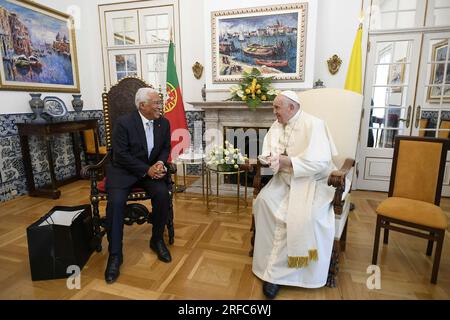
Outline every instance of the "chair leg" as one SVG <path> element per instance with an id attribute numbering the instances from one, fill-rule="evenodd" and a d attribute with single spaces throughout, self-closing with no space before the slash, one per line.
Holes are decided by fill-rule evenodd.
<path id="1" fill-rule="evenodd" d="M 251 248 L 249 252 L 249 257 L 253 257 L 254 245 L 255 238 L 256 232 L 255 222 L 254 215 L 252 215 L 252 223 L 250 231 L 252 232 L 251 243 Z"/>
<path id="2" fill-rule="evenodd" d="M 326 286 L 331 288 L 335 288 L 336 286 L 336 281 L 337 275 L 339 271 L 339 260 L 341 248 L 339 240 L 335 240 L 333 244 L 332 252 L 331 256 L 329 269 L 327 279 Z"/>
<path id="3" fill-rule="evenodd" d="M 98 253 L 102 251 L 102 241 L 103 235 L 101 231 L 101 220 L 99 212 L 99 205 L 98 201 L 94 201 L 92 202 L 93 214 L 93 223 L 94 231 L 95 245 L 95 249 Z"/>
<path id="4" fill-rule="evenodd" d="M 341 235 L 341 239 L 339 240 L 340 244 L 340 252 L 344 252 L 346 248 L 346 241 L 347 233 L 348 219 L 347 219 L 343 230 Z"/>
<path id="5" fill-rule="evenodd" d="M 439 269 L 441 255 L 445 234 L 445 230 L 439 230 L 439 232 L 437 232 L 437 237 L 438 237 L 435 254 L 431 279 L 431 283 L 436 284 L 437 282 L 438 273 Z"/>
<path id="6" fill-rule="evenodd" d="M 173 218 L 174 220 L 173 207 L 173 193 L 170 198 L 170 204 L 168 220 L 167 226 L 169 238 L 169 243 L 170 245 L 174 244 L 174 225 Z"/>
<path id="7" fill-rule="evenodd" d="M 429 240 L 428 243 L 426 253 L 427 256 L 431 256 L 432 254 L 433 246 L 434 242 L 433 240 Z M 434 234 L 435 233 L 431 231 L 430 234 L 430 236 L 433 236 Z"/>
<path id="8" fill-rule="evenodd" d="M 374 244 L 372 260 L 372 264 L 375 265 L 377 264 L 377 260 L 379 245 L 380 235 L 382 223 L 382 217 L 379 215 L 377 215 L 377 220 L 375 234 Z"/>
<path id="9" fill-rule="evenodd" d="M 383 242 L 384 244 L 388 244 L 389 236 L 389 229 L 385 228 L 384 229 L 384 233 Z M 385 225 L 388 226 L 389 226 L 389 222 L 385 222 Z"/>

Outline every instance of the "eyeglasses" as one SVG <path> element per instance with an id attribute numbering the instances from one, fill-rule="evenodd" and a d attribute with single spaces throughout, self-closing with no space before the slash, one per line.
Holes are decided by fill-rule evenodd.
<path id="1" fill-rule="evenodd" d="M 149 100 L 148 103 L 156 104 L 160 106 L 163 106 L 164 102 L 161 100 Z"/>

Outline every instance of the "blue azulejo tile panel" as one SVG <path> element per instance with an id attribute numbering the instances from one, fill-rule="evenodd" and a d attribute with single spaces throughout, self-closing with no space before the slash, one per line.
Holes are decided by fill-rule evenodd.
<path id="1" fill-rule="evenodd" d="M 7 115 L 0 115 L 0 202 L 6 201 L 27 193 L 26 181 L 21 152 L 20 142 L 16 123 L 22 123 L 31 121 L 34 114 L 9 114 Z M 75 167 L 70 134 L 63 134 L 54 137 L 52 141 L 53 156 L 55 168 L 55 173 L 58 180 L 62 180 L 75 175 Z M 48 170 L 48 164 L 45 151 L 46 145 L 43 139 L 36 137 L 30 137 L 29 144 L 36 187 L 44 186 L 50 182 L 50 176 Z M 102 146 L 105 144 L 105 133 L 103 116 L 101 110 L 93 110 L 91 111 L 82 111 L 79 115 L 74 112 L 69 112 L 61 121 L 68 121 L 78 119 L 99 119 L 99 132 Z M 189 131 L 194 139 L 195 130 L 201 129 L 201 138 L 204 134 L 204 112 L 198 111 L 187 111 L 186 115 Z M 187 170 L 187 174 L 192 175 L 200 175 L 201 170 L 200 166 L 188 166 Z M 84 160 L 84 154 L 80 158 Z"/>
<path id="2" fill-rule="evenodd" d="M 0 115 L 0 201 L 7 201 L 17 196 L 26 194 L 27 192 L 25 175 L 18 132 L 16 123 L 22 123 L 31 121 L 33 114 L 9 114 L 7 115 Z M 55 175 L 59 181 L 75 175 L 75 164 L 72 146 L 72 142 L 70 134 L 55 135 L 51 141 L 52 145 Z M 32 160 L 32 164 L 36 187 L 40 187 L 50 183 L 49 166 L 46 154 L 46 144 L 43 138 L 32 136 L 29 139 L 30 155 Z M 101 141 L 105 142 L 105 135 L 103 118 L 101 109 L 100 110 L 84 111 L 79 114 L 71 112 L 59 120 L 62 121 L 69 121 L 77 119 L 99 119 L 99 131 Z M 84 159 L 83 153 L 80 159 Z"/>

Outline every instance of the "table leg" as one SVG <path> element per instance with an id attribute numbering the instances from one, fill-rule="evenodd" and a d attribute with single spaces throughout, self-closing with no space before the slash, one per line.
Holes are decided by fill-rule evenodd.
<path id="1" fill-rule="evenodd" d="M 76 173 L 76 177 L 80 179 L 81 179 L 81 174 L 80 176 L 81 168 L 81 160 L 80 156 L 79 139 L 77 139 L 76 133 L 72 132 L 71 134 L 73 151 L 75 161 Z"/>
<path id="2" fill-rule="evenodd" d="M 245 197 L 244 195 L 245 203 L 245 208 L 247 208 L 247 170 L 246 170 L 244 175 L 245 177 Z"/>
<path id="3" fill-rule="evenodd" d="M 205 193 L 204 177 L 204 162 L 202 161 L 201 167 L 202 183 L 202 195 L 204 199 Z"/>
<path id="4" fill-rule="evenodd" d="M 21 134 L 20 138 L 21 150 L 22 148 L 23 161 L 28 190 L 29 194 L 31 195 L 33 194 L 35 190 L 35 186 L 31 160 L 30 153 L 28 138 L 27 136 L 22 136 Z"/>
<path id="5" fill-rule="evenodd" d="M 237 175 L 237 214 L 239 214 L 240 194 L 240 171 L 238 168 Z"/>
<path id="6" fill-rule="evenodd" d="M 184 161 L 183 163 L 183 180 L 184 186 L 186 189 L 186 167 Z"/>
<path id="7" fill-rule="evenodd" d="M 216 172 L 216 186 L 217 184 L 216 191 L 216 203 L 218 209 L 219 204 L 219 200 L 218 202 L 219 198 L 219 174 L 220 173 Z"/>
<path id="8" fill-rule="evenodd" d="M 54 164 L 52 150 L 51 146 L 52 142 L 52 137 L 48 136 L 45 138 L 46 142 L 47 160 L 49 165 L 49 169 L 51 181 L 51 185 L 52 191 L 51 189 L 53 199 L 58 199 L 60 196 L 60 192 L 57 188 L 56 184 L 57 184 L 56 178 L 54 170 Z"/>
<path id="9" fill-rule="evenodd" d="M 209 194 L 210 188 L 208 188 L 209 185 L 210 187 L 210 172 L 211 171 L 207 170 L 206 175 L 206 180 L 207 186 L 206 194 L 207 210 L 209 210 Z"/>

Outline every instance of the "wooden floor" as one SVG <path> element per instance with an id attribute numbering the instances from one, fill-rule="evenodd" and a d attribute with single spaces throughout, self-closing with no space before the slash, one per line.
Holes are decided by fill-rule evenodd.
<path id="1" fill-rule="evenodd" d="M 125 227 L 124 246 L 124 261 L 118 281 L 112 285 L 106 285 L 103 276 L 108 252 L 94 253 L 82 271 L 80 290 L 67 290 L 66 279 L 32 282 L 29 269 L 26 228 L 55 205 L 76 205 L 87 203 L 89 188 L 88 181 L 79 181 L 61 188 L 62 196 L 58 201 L 24 196 L 0 205 L 0 299 L 264 299 L 262 292 L 262 282 L 251 273 L 252 260 L 248 255 L 250 241 L 251 207 L 238 215 L 208 213 L 201 198 L 191 199 L 180 193 L 175 201 L 175 244 L 170 247 L 173 259 L 171 264 L 161 263 L 147 246 L 151 230 L 150 225 Z M 375 218 L 374 207 L 387 196 L 383 193 L 357 191 L 352 193 L 356 208 L 349 217 L 347 248 L 341 257 L 340 271 L 337 288 L 306 289 L 291 287 L 282 287 L 277 299 L 450 299 L 450 246 L 449 235 L 447 231 L 437 286 L 430 283 L 432 259 L 425 255 L 426 241 L 421 239 L 402 234 L 391 232 L 389 245 L 380 248 L 379 261 L 381 269 L 381 290 L 369 290 L 365 284 L 370 275 L 365 272 L 371 261 L 374 234 Z M 442 206 L 449 217 L 450 199 L 442 199 Z M 230 202 L 230 209 L 234 209 L 234 202 Z M 108 246 L 105 238 L 102 245 Z"/>

